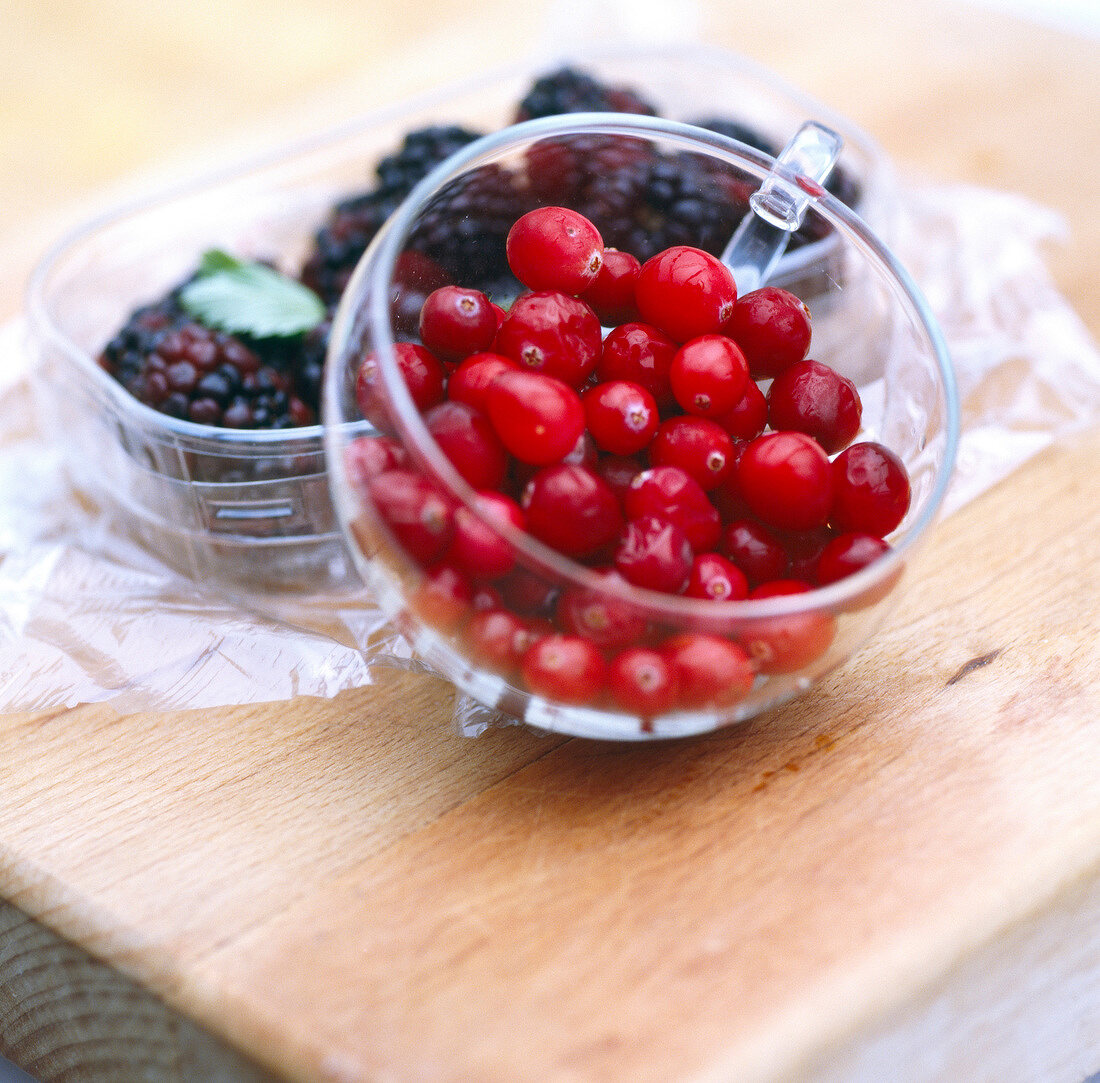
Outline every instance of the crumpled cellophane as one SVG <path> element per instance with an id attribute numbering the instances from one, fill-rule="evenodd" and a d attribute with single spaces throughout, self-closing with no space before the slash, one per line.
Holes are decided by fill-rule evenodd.
<path id="1" fill-rule="evenodd" d="M 64 448 L 48 442 L 33 424 L 34 371 L 21 320 L 0 332 L 0 711 L 36 710 L 107 701 L 120 712 L 208 707 L 333 694 L 369 683 L 375 665 L 418 666 L 402 636 L 386 625 L 362 589 L 334 595 L 235 597 L 215 583 L 193 584 L 129 541 L 109 513 L 78 498 L 65 479 Z M 1043 262 L 1044 246 L 1065 236 L 1066 225 L 1057 214 L 1015 195 L 962 186 L 911 185 L 899 191 L 892 247 L 923 289 L 942 326 L 957 372 L 963 418 L 957 469 L 944 511 L 949 515 L 1055 440 L 1100 420 L 1100 356 L 1081 321 L 1058 291 Z M 460 733 L 478 734 L 497 718 L 473 702 L 458 696 L 454 715 Z"/>

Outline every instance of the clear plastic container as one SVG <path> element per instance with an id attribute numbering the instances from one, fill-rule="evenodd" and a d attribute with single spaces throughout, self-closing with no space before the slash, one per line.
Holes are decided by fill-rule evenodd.
<path id="1" fill-rule="evenodd" d="M 327 588 L 355 580 L 329 498 L 320 426 L 274 432 L 234 431 L 174 420 L 137 402 L 95 363 L 98 352 L 135 307 L 157 299 L 194 269 L 203 250 L 216 246 L 244 258 L 268 260 L 290 273 L 298 268 L 314 231 L 337 200 L 373 185 L 372 166 L 411 130 L 430 124 L 455 123 L 490 132 L 511 123 L 517 104 L 535 78 L 552 66 L 527 62 L 392 108 L 242 169 L 155 199 L 88 225 L 65 240 L 42 262 L 31 282 L 28 309 L 46 394 L 42 398 L 47 423 L 66 448 L 74 482 L 95 500 L 117 508 L 136 537 L 173 566 L 196 579 L 261 590 Z M 893 186 L 887 165 L 874 143 L 855 127 L 753 63 L 724 51 L 691 47 L 603 50 L 563 58 L 606 82 L 634 86 L 656 105 L 662 116 L 688 120 L 715 115 L 740 120 L 780 146 L 807 115 L 822 120 L 841 132 L 846 144 L 840 165 L 858 187 L 857 210 L 870 221 L 884 222 Z M 827 237 L 787 255 L 779 276 L 791 284 L 817 282 L 811 293 L 836 274 L 837 245 Z"/>
<path id="2" fill-rule="evenodd" d="M 910 277 L 867 225 L 823 190 L 788 171 L 781 180 L 808 206 L 807 222 L 828 248 L 828 256 L 788 274 L 781 261 L 777 278 L 799 294 L 814 314 L 811 356 L 853 380 L 862 389 L 863 415 L 858 441 L 879 441 L 901 458 L 908 472 L 913 497 L 905 518 L 889 536 L 890 552 L 849 577 L 802 594 L 723 603 L 649 591 L 605 576 L 509 524 L 491 523 L 478 509 L 474 492 L 434 442 L 405 384 L 394 351 L 402 332 L 402 294 L 424 290 L 404 269 L 406 252 L 469 226 L 468 204 L 454 194 L 475 188 L 493 200 L 486 221 L 506 214 L 508 186 L 492 178 L 520 176 L 512 189 L 529 193 L 533 174 L 548 161 L 573 160 L 559 148 L 593 148 L 603 139 L 624 162 L 649 153 L 697 156 L 721 179 L 718 190 L 757 189 L 773 167 L 771 158 L 740 143 L 681 124 L 651 119 L 586 115 L 533 121 L 487 137 L 456 155 L 418 186 L 368 249 L 343 297 L 330 340 L 323 406 L 334 499 L 368 590 L 428 663 L 477 701 L 545 730 L 613 740 L 684 736 L 735 722 L 797 695 L 843 662 L 886 619 L 907 561 L 937 513 L 951 474 L 958 434 L 958 409 L 949 359 L 936 323 Z M 433 578 L 433 570 L 452 562 L 449 530 L 463 513 L 510 547 L 515 566 L 486 581 L 499 600 L 490 604 L 526 623 L 524 637 L 562 634 L 595 642 L 609 664 L 637 643 L 672 652 L 684 634 L 702 634 L 738 645 L 751 660 L 752 687 L 721 689 L 702 701 L 645 713 L 623 708 L 606 681 L 582 701 L 571 702 L 534 689 L 525 676 L 528 656 L 486 664 L 486 643 L 474 633 L 476 613 L 452 585 Z M 356 385 L 365 355 L 377 362 L 371 418 L 402 446 L 408 465 L 389 476 L 385 508 L 371 478 L 355 462 L 364 425 Z M 541 175 L 538 201 L 568 205 L 577 187 L 555 186 Z M 561 609 L 567 595 L 597 614 L 580 633 L 575 608 Z M 486 240 L 485 267 L 503 258 L 503 239 Z M 603 164 L 594 174 L 598 182 L 614 188 L 618 166 Z M 480 288 L 498 283 L 489 270 L 487 283 L 465 276 L 458 284 Z M 593 560 L 607 563 L 597 547 Z"/>

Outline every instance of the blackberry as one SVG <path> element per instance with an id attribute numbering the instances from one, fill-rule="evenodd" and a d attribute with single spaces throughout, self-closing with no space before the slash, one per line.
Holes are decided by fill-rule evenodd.
<path id="1" fill-rule="evenodd" d="M 337 203 L 324 226 L 315 234 L 312 247 L 300 273 L 300 279 L 330 305 L 335 305 L 344 291 L 351 274 L 370 241 L 408 193 L 433 168 L 458 150 L 480 137 L 481 133 L 454 125 L 429 127 L 409 133 L 398 150 L 382 159 L 376 167 L 377 184 L 374 188 L 354 195 Z"/>
<path id="2" fill-rule="evenodd" d="M 536 80 L 518 106 L 515 115 L 515 122 L 542 117 L 577 112 L 620 112 L 649 115 L 658 115 L 654 106 L 629 87 L 604 84 L 587 73 L 575 68 L 567 66 Z"/>
<path id="3" fill-rule="evenodd" d="M 244 338 L 212 330 L 191 319 L 179 305 L 177 289 L 156 303 L 139 308 L 105 347 L 98 363 L 137 399 L 164 414 L 202 424 L 233 428 L 288 428 L 314 423 L 317 406 L 305 403 L 296 392 L 288 360 L 302 349 L 273 339 L 254 344 Z M 272 356 L 265 359 L 257 349 L 269 346 Z"/>

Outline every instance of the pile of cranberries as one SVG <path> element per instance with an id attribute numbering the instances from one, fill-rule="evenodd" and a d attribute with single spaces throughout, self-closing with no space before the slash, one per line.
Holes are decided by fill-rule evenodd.
<path id="1" fill-rule="evenodd" d="M 644 262 L 604 245 L 594 224 L 568 208 L 543 206 L 518 218 L 507 236 L 507 264 L 526 289 L 505 311 L 476 289 L 447 284 L 429 293 L 419 315 L 419 340 L 394 348 L 409 395 L 441 453 L 475 493 L 464 503 L 431 478 L 390 434 L 360 437 L 346 449 L 349 479 L 421 573 L 409 606 L 421 619 L 461 641 L 468 656 L 535 693 L 559 702 L 609 706 L 649 720 L 668 711 L 727 707 L 746 696 L 757 675 L 797 672 L 825 653 L 835 634 L 835 617 L 821 608 L 753 618 L 754 607 L 722 624 L 653 621 L 621 585 L 719 603 L 804 593 L 856 572 L 889 551 L 885 539 L 903 520 L 911 498 L 907 472 L 896 454 L 876 442 L 857 442 L 862 406 L 855 385 L 825 364 L 809 358 L 811 314 L 794 294 L 769 285 L 739 298 L 732 274 L 718 259 L 695 247 L 670 247 Z M 511 540 L 520 531 L 594 572 L 587 585 L 563 584 L 519 566 Z M 368 352 L 357 371 L 356 395 L 361 411 L 383 434 L 393 431 L 376 355 Z"/>

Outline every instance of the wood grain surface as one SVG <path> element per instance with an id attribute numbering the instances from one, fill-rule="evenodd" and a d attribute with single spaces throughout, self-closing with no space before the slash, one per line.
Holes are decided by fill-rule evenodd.
<path id="1" fill-rule="evenodd" d="M 332 699 L 123 717 L 102 706 L 0 718 L 0 1049 L 46 1080 L 209 1079 L 383 1080 L 1027 1080 L 1075 1083 L 1100 1067 L 1100 513 L 1096 481 L 1100 428 L 1055 446 L 936 529 L 889 629 L 804 699 L 734 730 L 680 743 L 632 748 L 503 730 L 465 741 L 451 731 L 449 689 L 428 677 L 381 671 L 376 685 Z M 50 234 L 118 193 L 172 178 L 520 53 L 586 17 L 574 5 L 485 3 L 461 16 L 447 5 L 245 0 L 182 6 L 9 0 L 0 13 L 2 136 L 11 168 L 0 182 L 7 262 L 0 276 L 2 311 L 15 312 L 24 273 Z M 870 129 L 906 171 L 1018 190 L 1066 213 L 1072 238 L 1051 257 L 1058 281 L 1094 333 L 1100 332 L 1099 47 L 951 4 L 804 1 L 758 19 L 758 5 L 740 1 L 699 8 L 704 38 L 752 55 Z"/>

